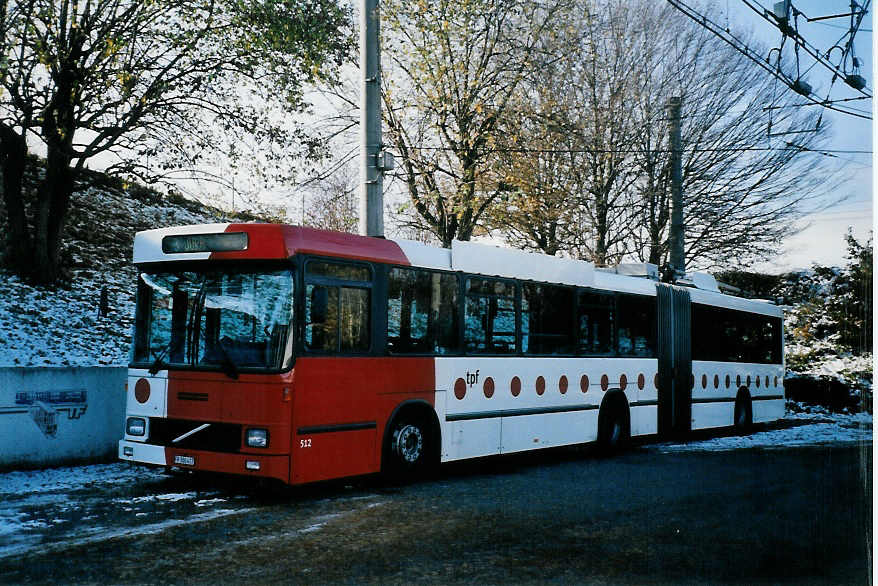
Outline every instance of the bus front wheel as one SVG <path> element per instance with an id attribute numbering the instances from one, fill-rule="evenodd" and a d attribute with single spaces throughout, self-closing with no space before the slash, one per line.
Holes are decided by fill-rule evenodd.
<path id="1" fill-rule="evenodd" d="M 388 438 L 388 444 L 385 449 L 385 471 L 393 478 L 400 480 L 408 478 L 416 478 L 425 474 L 431 466 L 432 442 L 431 431 L 428 425 L 421 419 L 409 416 L 397 418 L 393 423 Z"/>

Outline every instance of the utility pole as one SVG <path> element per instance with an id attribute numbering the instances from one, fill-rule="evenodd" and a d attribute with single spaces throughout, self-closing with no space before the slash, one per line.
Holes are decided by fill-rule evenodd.
<path id="1" fill-rule="evenodd" d="M 670 243 L 670 263 L 675 278 L 685 275 L 683 202 L 682 185 L 681 116 L 682 97 L 671 97 L 668 105 L 670 124 L 671 172 L 671 220 Z"/>
<path id="2" fill-rule="evenodd" d="M 381 126 L 380 37 L 378 0 L 361 0 L 360 27 L 361 111 L 361 139 L 360 160 L 361 191 L 359 225 L 360 235 L 384 237 L 383 217 L 383 177 L 384 161 L 379 159 L 381 148 Z"/>

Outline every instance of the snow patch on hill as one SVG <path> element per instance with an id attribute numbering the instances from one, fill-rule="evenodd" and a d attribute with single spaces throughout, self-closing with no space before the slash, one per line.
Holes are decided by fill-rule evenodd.
<path id="1" fill-rule="evenodd" d="M 0 270 L 0 366 L 83 366 L 127 364 L 134 313 L 134 296 L 137 271 L 131 263 L 134 233 L 141 230 L 178 225 L 217 222 L 219 211 L 207 208 L 200 211 L 194 203 L 183 205 L 164 200 L 156 194 L 135 198 L 123 190 L 89 187 L 74 194 L 70 217 L 65 232 L 65 247 L 62 253 L 71 268 L 70 282 L 52 289 L 32 287 L 10 272 Z M 98 315 L 102 288 L 106 290 L 109 307 L 106 317 Z"/>

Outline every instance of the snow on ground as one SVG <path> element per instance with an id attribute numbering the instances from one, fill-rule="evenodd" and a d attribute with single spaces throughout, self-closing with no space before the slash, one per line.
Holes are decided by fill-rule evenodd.
<path id="1" fill-rule="evenodd" d="M 0 474 L 0 566 L 3 558 L 60 544 L 72 545 L 121 536 L 162 531 L 168 527 L 246 511 L 243 497 L 223 494 L 216 490 L 195 490 L 183 479 L 170 477 L 161 470 L 121 463 L 9 472 Z"/>
<path id="2" fill-rule="evenodd" d="M 652 445 L 647 448 L 662 453 L 720 451 L 747 449 L 782 449 L 790 447 L 806 447 L 811 446 L 872 444 L 872 415 L 867 413 L 847 414 L 832 414 L 823 408 L 796 406 L 800 413 L 788 413 L 786 417 L 776 424 L 772 424 L 749 435 L 721 437 L 704 440 L 679 443 L 664 443 Z"/>
<path id="3" fill-rule="evenodd" d="M 29 495 L 42 495 L 64 491 L 88 489 L 110 489 L 115 486 L 136 484 L 145 480 L 158 481 L 165 477 L 162 473 L 152 469 L 143 467 L 135 467 L 120 463 L 51 468 L 40 470 L 11 471 L 0 475 L 0 503 L 13 497 L 20 498 Z"/>
<path id="4" fill-rule="evenodd" d="M 134 271 L 101 272 L 99 279 L 79 279 L 70 290 L 59 289 L 51 292 L 29 286 L 12 274 L 0 271 L 0 287 L 5 292 L 0 298 L 0 366 L 67 366 L 126 365 L 134 307 L 133 291 L 135 280 Z M 107 317 L 98 317 L 98 304 L 102 287 L 106 287 L 111 301 L 111 309 Z"/>

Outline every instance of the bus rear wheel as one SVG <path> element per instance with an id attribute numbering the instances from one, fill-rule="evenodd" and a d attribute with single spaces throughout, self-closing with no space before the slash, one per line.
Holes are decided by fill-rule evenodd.
<path id="1" fill-rule="evenodd" d="M 751 432 L 752 428 L 752 406 L 750 398 L 742 395 L 738 397 L 735 405 L 734 424 L 734 428 L 738 435 L 745 435 Z"/>
<path id="2" fill-rule="evenodd" d="M 630 438 L 630 425 L 627 410 L 619 401 L 615 401 L 602 407 L 599 417 L 597 442 L 601 451 L 607 454 L 612 454 L 622 451 L 626 446 Z"/>

